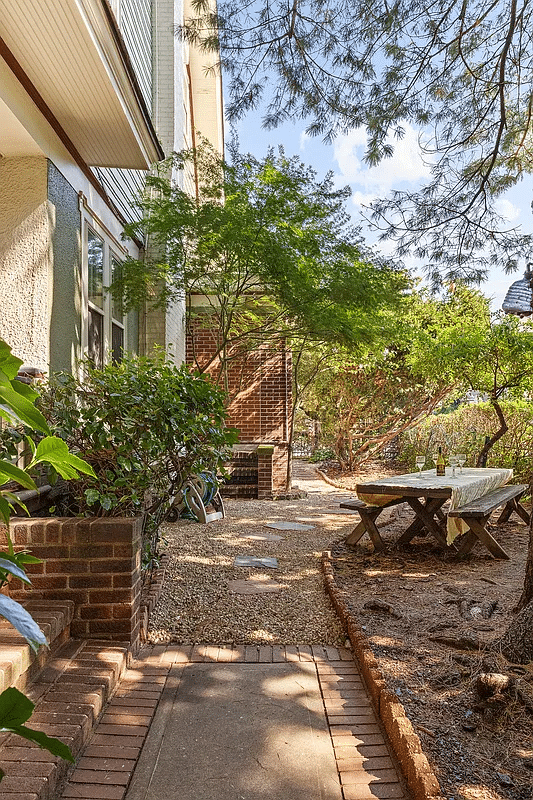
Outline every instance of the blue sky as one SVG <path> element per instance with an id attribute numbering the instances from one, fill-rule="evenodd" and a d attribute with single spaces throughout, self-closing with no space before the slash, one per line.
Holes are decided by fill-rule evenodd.
<path id="1" fill-rule="evenodd" d="M 393 189 L 414 189 L 429 176 L 429 166 L 423 162 L 419 152 L 417 132 L 408 123 L 405 128 L 406 133 L 402 141 L 395 143 L 395 155 L 373 168 L 368 168 L 363 161 L 365 142 L 364 130 L 359 129 L 339 138 L 330 145 L 323 143 L 321 139 L 308 137 L 304 132 L 305 126 L 302 122 L 292 125 L 286 124 L 272 131 L 266 131 L 261 128 L 259 116 L 250 114 L 237 127 L 241 152 L 250 152 L 259 157 L 264 156 L 268 147 L 283 144 L 287 155 L 299 155 L 304 162 L 312 166 L 321 178 L 329 169 L 333 171 L 340 186 L 350 185 L 353 195 L 348 207 L 356 224 L 363 222 L 361 214 L 363 205 L 376 197 L 383 196 Z M 498 200 L 499 211 L 511 227 L 520 226 L 524 233 L 533 233 L 533 218 L 530 205 L 533 198 L 533 180 L 528 178 Z M 480 287 L 484 294 L 491 299 L 493 311 L 499 309 L 506 292 L 512 282 L 521 278 L 525 269 L 526 253 L 517 273 L 506 275 L 502 269 L 493 269 L 487 282 Z M 392 252 L 393 244 L 385 242 L 377 245 L 385 255 Z M 376 234 L 368 231 L 368 242 L 376 241 Z M 416 269 L 414 260 L 406 264 Z"/>

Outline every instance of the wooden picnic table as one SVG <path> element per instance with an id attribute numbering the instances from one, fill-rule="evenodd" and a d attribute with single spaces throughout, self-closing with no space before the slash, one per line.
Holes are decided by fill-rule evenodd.
<path id="1" fill-rule="evenodd" d="M 415 520 L 409 523 L 396 542 L 398 546 L 406 545 L 416 536 L 432 535 L 441 547 L 452 549 L 463 554 L 469 552 L 478 540 L 497 558 L 509 558 L 507 554 L 485 527 L 492 510 L 502 505 L 506 505 L 499 521 L 507 520 L 514 511 L 527 523 L 530 517 L 519 501 L 527 486 L 507 485 L 513 473 L 511 469 L 477 468 L 464 468 L 453 477 L 451 468 L 446 468 L 446 476 L 436 476 L 435 470 L 386 477 L 374 482 L 356 484 L 357 499 L 341 503 L 341 507 L 357 510 L 362 520 L 346 539 L 346 544 L 353 545 L 367 532 L 377 550 L 386 549 L 376 522 L 384 508 L 406 503 L 415 513 Z M 464 533 L 457 548 L 454 539 Z M 447 508 L 442 507 L 449 501 Z"/>

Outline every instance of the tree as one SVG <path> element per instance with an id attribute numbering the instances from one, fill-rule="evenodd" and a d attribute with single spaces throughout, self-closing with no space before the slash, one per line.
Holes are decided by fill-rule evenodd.
<path id="1" fill-rule="evenodd" d="M 533 330 L 530 322 L 520 320 L 516 317 L 497 314 L 491 318 L 487 311 L 485 318 L 485 324 L 469 331 L 469 335 L 455 343 L 454 354 L 458 370 L 463 377 L 463 385 L 486 396 L 496 415 L 498 426 L 492 435 L 487 438 L 478 456 L 477 466 L 483 466 L 492 447 L 507 432 L 508 427 L 501 399 L 520 398 L 530 394 L 533 387 Z"/>
<path id="2" fill-rule="evenodd" d="M 331 173 L 321 180 L 297 158 L 271 152 L 262 160 L 231 150 L 232 160 L 230 164 L 205 145 L 195 151 L 185 151 L 172 157 L 172 166 L 185 169 L 193 162 L 199 178 L 199 195 L 193 198 L 168 177 L 168 163 L 158 175 L 148 178 L 148 190 L 138 203 L 142 219 L 128 227 L 128 235 L 147 235 L 156 256 L 143 262 L 127 259 L 112 289 L 127 310 L 146 301 L 163 306 L 178 297 L 200 297 L 200 324 L 203 319 L 216 341 L 210 361 L 196 365 L 205 371 L 218 362 L 221 381 L 226 363 L 261 345 L 289 340 L 293 347 L 299 338 L 307 341 L 333 341 L 354 344 L 379 340 L 392 324 L 392 308 L 399 307 L 408 280 L 405 273 L 365 248 L 344 207 L 350 190 L 334 188 Z M 199 319 L 195 307 L 189 304 L 189 320 Z"/>
<path id="3" fill-rule="evenodd" d="M 305 399 L 305 406 L 333 438 L 336 454 L 342 466 L 351 469 L 376 455 L 397 436 L 415 425 L 439 406 L 445 398 L 464 389 L 464 365 L 457 357 L 457 347 L 487 327 L 489 318 L 486 300 L 477 292 L 458 285 L 441 299 L 433 298 L 425 289 L 413 292 L 405 298 L 402 316 L 393 335 L 383 350 L 370 349 L 355 356 L 346 349 L 338 351 L 335 357 L 328 357 L 327 367 L 314 382 Z"/>
<path id="4" fill-rule="evenodd" d="M 259 0 L 251 5 L 232 0 L 219 0 L 217 13 L 209 0 L 193 2 L 194 14 L 178 33 L 206 50 L 220 52 L 220 66 L 229 78 L 229 119 L 237 119 L 262 104 L 264 126 L 271 129 L 284 121 L 298 118 L 308 120 L 307 133 L 332 139 L 337 133 L 364 126 L 368 135 L 366 159 L 371 166 L 390 156 L 407 120 L 421 130 L 420 144 L 432 168 L 432 180 L 418 192 L 397 192 L 374 203 L 372 217 L 385 236 L 397 238 L 400 255 L 411 251 L 423 261 L 435 285 L 449 278 L 482 279 L 491 263 L 505 261 L 511 269 L 529 245 L 530 237 L 507 228 L 495 210 L 495 198 L 531 171 L 532 157 L 533 9 L 527 0 L 464 0 L 460 4 L 437 0 L 429 5 L 410 0 L 358 0 L 348 3 L 338 0 Z"/>

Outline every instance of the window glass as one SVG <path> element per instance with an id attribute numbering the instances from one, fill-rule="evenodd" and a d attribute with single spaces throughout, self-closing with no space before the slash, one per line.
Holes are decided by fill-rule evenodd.
<path id="1" fill-rule="evenodd" d="M 87 354 L 89 359 L 96 368 L 103 368 L 104 360 L 104 338 L 103 334 L 104 318 L 102 313 L 95 309 L 89 307 L 88 332 L 88 350 Z"/>
<path id="2" fill-rule="evenodd" d="M 124 355 L 124 328 L 113 321 L 112 326 L 112 350 L 111 354 L 112 358 L 112 363 L 115 365 L 119 364 L 123 359 Z"/>
<path id="3" fill-rule="evenodd" d="M 111 295 L 111 313 L 113 320 L 122 323 L 124 322 L 124 317 L 121 303 L 116 303 L 113 297 Z M 111 279 L 114 280 L 121 276 L 122 264 L 120 260 L 114 255 L 112 255 L 111 262 Z"/>
<path id="4" fill-rule="evenodd" d="M 104 263 L 104 241 L 89 229 L 88 232 L 88 293 L 89 301 L 102 310 L 104 306 L 104 292 L 103 285 Z"/>

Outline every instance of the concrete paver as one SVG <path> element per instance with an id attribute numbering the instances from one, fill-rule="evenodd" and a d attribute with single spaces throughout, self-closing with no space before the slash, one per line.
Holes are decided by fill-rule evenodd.
<path id="1" fill-rule="evenodd" d="M 193 664 L 174 673 L 179 680 L 178 690 L 162 694 L 162 705 L 172 704 L 170 712 L 165 708 L 166 724 L 159 732 L 158 757 L 154 764 L 149 748 L 142 756 L 125 800 L 158 800 L 162 797 L 198 800 L 200 785 L 202 800 L 252 800 L 263 797 L 273 800 L 341 800 L 342 796 L 330 736 L 323 713 L 319 685 L 314 665 L 310 662 L 243 664 L 211 663 Z"/>
<path id="2" fill-rule="evenodd" d="M 173 646 L 146 648 L 141 658 L 128 669 L 77 764 L 61 797 L 67 800 L 221 800 L 409 800 L 392 755 L 349 650 L 320 646 L 264 646 L 198 645 L 194 647 Z M 330 691 L 331 687 L 343 687 L 341 691 Z"/>

